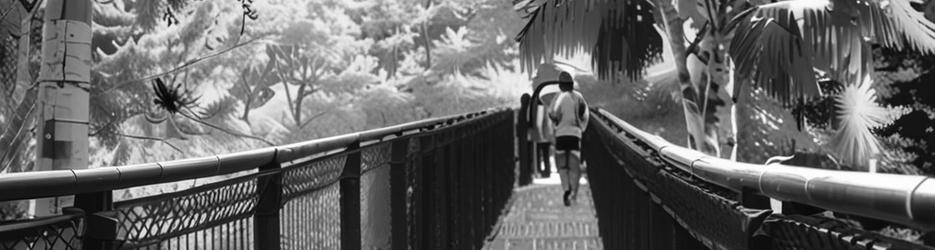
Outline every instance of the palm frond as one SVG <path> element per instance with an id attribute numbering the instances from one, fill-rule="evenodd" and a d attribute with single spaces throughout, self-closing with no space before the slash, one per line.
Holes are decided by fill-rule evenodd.
<path id="1" fill-rule="evenodd" d="M 881 44 L 891 48 L 902 49 L 903 44 L 908 44 L 912 49 L 929 54 L 935 54 L 935 24 L 930 21 L 925 17 L 923 12 L 916 11 L 910 4 L 910 0 L 892 0 L 886 1 L 878 0 L 874 0 L 866 8 L 862 9 L 861 15 L 880 13 L 886 16 L 872 20 L 868 20 L 868 18 L 861 18 L 861 27 L 873 28 L 864 32 L 868 33 L 871 31 Z M 863 25 L 866 23 L 871 25 Z"/>
<path id="2" fill-rule="evenodd" d="M 543 61 L 554 55 L 559 55 L 568 57 L 580 51 L 591 51 L 593 56 L 592 64 L 602 78 L 615 78 L 622 74 L 635 79 L 651 64 L 660 60 L 663 46 L 660 34 L 655 30 L 651 4 L 644 0 L 568 0 L 562 1 L 551 0 L 547 1 L 522 1 L 514 8 L 522 13 L 532 13 L 528 23 L 516 38 L 520 43 L 521 60 L 524 69 L 531 71 Z"/>
<path id="3" fill-rule="evenodd" d="M 812 64 L 810 60 L 808 50 L 799 36 L 798 26 L 792 25 L 787 28 L 780 23 L 794 22 L 794 16 L 787 12 L 782 14 L 777 13 L 774 18 L 758 17 L 752 17 L 750 21 L 739 23 L 730 48 L 732 58 L 735 62 L 737 72 L 742 77 L 752 79 L 754 83 L 764 89 L 783 104 L 789 104 L 798 97 L 809 96 L 816 96 L 820 94 Z"/>
<path id="4" fill-rule="evenodd" d="M 737 65 L 739 74 L 751 77 L 770 91 L 771 95 L 778 97 L 786 104 L 797 97 L 818 95 L 818 88 L 813 75 L 806 73 L 807 69 L 813 68 L 840 82 L 855 84 L 870 71 L 871 42 L 900 49 L 907 44 L 913 49 L 928 53 L 935 53 L 935 25 L 924 18 L 923 14 L 912 9 L 907 0 L 878 1 L 856 0 L 794 0 L 763 5 L 739 24 L 731 46 L 731 53 Z"/>
<path id="5" fill-rule="evenodd" d="M 643 75 L 648 67 L 662 60 L 663 44 L 662 38 L 653 26 L 652 16 L 652 6 L 645 2 L 639 2 L 637 7 L 629 9 L 630 13 L 615 16 L 623 20 L 606 20 L 601 25 L 597 41 L 592 50 L 592 63 L 600 79 L 618 79 L 617 75 L 625 75 L 630 79 L 635 79 Z"/>
<path id="6" fill-rule="evenodd" d="M 876 103 L 876 93 L 871 87 L 872 83 L 868 75 L 862 83 L 849 85 L 836 97 L 837 119 L 841 121 L 841 126 L 833 137 L 830 143 L 837 155 L 846 165 L 857 166 L 865 166 L 873 155 L 880 153 L 880 143 L 870 130 L 880 127 L 887 122 L 888 114 L 887 110 Z"/>

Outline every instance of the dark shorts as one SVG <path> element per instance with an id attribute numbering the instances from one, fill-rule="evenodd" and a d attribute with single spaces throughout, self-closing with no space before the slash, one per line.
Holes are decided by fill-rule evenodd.
<path id="1" fill-rule="evenodd" d="M 580 150 L 580 138 L 573 136 L 558 136 L 555 141 L 555 147 L 557 151 L 572 150 Z"/>

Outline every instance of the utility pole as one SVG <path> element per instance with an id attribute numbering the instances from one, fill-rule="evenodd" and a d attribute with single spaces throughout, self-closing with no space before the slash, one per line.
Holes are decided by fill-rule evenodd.
<path id="1" fill-rule="evenodd" d="M 42 35 L 41 61 L 38 79 L 39 85 L 38 104 L 36 171 L 88 168 L 88 150 L 89 144 L 88 135 L 90 72 L 92 62 L 91 55 L 91 27 L 92 5 L 90 0 L 49 0 L 46 5 Z M 74 197 L 37 199 L 31 212 L 37 216 L 57 214 L 62 206 L 71 206 Z"/>

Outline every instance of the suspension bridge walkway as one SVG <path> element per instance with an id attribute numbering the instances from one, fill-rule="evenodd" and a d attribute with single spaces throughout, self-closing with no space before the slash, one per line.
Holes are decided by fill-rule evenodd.
<path id="1" fill-rule="evenodd" d="M 526 113 L 523 108 L 491 110 L 425 120 L 362 132 L 225 155 L 126 166 L 0 174 L 0 202 L 73 195 L 75 205 L 62 209 L 61 214 L 24 220 L 0 221 L 0 249 L 933 249 L 922 242 L 888 237 L 867 226 L 875 222 L 915 229 L 924 234 L 935 228 L 935 180 L 928 177 L 848 172 L 779 165 L 753 165 L 710 157 L 650 135 L 597 108 L 582 141 L 588 168 L 578 203 L 570 207 L 561 206 L 558 184 L 534 179 L 532 145 L 525 139 Z M 129 199 L 114 199 L 116 191 L 195 179 L 208 179 L 212 182 L 180 190 Z M 773 210 L 768 197 L 782 201 L 783 210 Z"/>

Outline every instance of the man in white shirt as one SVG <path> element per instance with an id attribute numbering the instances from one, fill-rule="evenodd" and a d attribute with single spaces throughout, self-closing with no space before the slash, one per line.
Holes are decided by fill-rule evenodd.
<path id="1" fill-rule="evenodd" d="M 549 108 L 549 116 L 555 128 L 555 134 L 556 164 L 559 172 L 564 190 L 563 199 L 565 205 L 570 206 L 572 201 L 576 200 L 581 175 L 580 140 L 589 120 L 589 113 L 587 103 L 580 92 L 574 90 L 574 82 L 570 74 L 562 71 L 559 75 L 559 86 L 561 90 L 555 97 Z"/>

